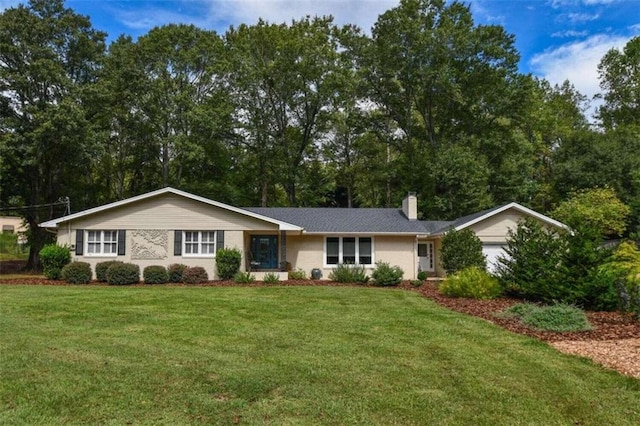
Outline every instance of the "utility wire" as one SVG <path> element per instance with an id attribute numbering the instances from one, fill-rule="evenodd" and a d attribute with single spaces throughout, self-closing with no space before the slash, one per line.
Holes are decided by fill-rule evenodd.
<path id="1" fill-rule="evenodd" d="M 7 210 L 23 210 L 39 208 L 52 206 L 61 205 L 66 205 L 68 201 L 56 201 L 58 202 L 43 204 L 26 206 L 14 207 L 0 207 L 0 211 Z"/>

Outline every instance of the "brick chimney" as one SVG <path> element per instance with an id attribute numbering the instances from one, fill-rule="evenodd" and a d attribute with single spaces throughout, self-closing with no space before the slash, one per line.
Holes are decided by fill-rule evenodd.
<path id="1" fill-rule="evenodd" d="M 412 221 L 418 219 L 417 214 L 417 197 L 415 192 L 409 192 L 403 200 L 402 204 L 402 208 L 403 212 L 408 219 Z"/>

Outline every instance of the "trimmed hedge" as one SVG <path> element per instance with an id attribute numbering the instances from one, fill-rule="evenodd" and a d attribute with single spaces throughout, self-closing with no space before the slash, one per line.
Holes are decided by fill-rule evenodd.
<path id="1" fill-rule="evenodd" d="M 168 278 L 168 282 L 173 283 L 183 283 L 183 277 L 184 271 L 188 268 L 187 265 L 181 264 L 172 264 L 167 267 Z"/>
<path id="2" fill-rule="evenodd" d="M 186 268 L 183 274 L 183 282 L 190 284 L 197 284 L 204 283 L 208 281 L 208 275 L 206 271 L 203 267 L 195 266 L 197 267 L 190 267 Z"/>
<path id="3" fill-rule="evenodd" d="M 61 275 L 61 272 L 64 266 L 70 263 L 71 259 L 71 255 L 68 247 L 55 244 L 47 244 L 39 251 L 40 260 L 43 267 L 43 273 L 47 279 L 59 279 Z"/>
<path id="4" fill-rule="evenodd" d="M 77 262 L 72 262 L 64 266 L 61 271 L 61 278 L 66 281 L 73 284 L 86 284 L 90 282 L 92 278 L 92 273 L 90 264 L 86 262 L 82 262 L 76 261 Z"/>
<path id="5" fill-rule="evenodd" d="M 109 267 L 115 264 L 121 264 L 124 262 L 120 261 L 112 260 L 110 261 L 106 261 L 97 263 L 95 267 L 96 279 L 101 282 L 107 282 L 107 271 Z"/>
<path id="6" fill-rule="evenodd" d="M 143 279 L 146 284 L 163 284 L 168 282 L 169 278 L 167 270 L 165 267 L 158 265 L 152 265 L 144 268 L 143 273 Z"/>
<path id="7" fill-rule="evenodd" d="M 111 285 L 122 285 L 135 284 L 140 281 L 140 270 L 139 266 L 134 264 L 117 262 L 108 267 L 106 273 L 107 283 Z"/>

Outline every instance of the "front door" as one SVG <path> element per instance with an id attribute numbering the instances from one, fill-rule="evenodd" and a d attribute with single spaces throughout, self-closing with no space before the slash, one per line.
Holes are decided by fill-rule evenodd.
<path id="1" fill-rule="evenodd" d="M 431 272 L 435 271 L 434 258 L 434 246 L 433 242 L 427 242 L 423 243 L 418 243 L 418 251 L 419 269 L 422 271 Z"/>
<path id="2" fill-rule="evenodd" d="M 251 238 L 251 243 L 252 267 L 260 269 L 278 269 L 278 237 L 274 235 L 253 235 Z"/>

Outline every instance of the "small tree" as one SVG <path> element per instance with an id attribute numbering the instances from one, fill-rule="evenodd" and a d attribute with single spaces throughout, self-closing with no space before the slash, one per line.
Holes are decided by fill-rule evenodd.
<path id="1" fill-rule="evenodd" d="M 528 299 L 549 302 L 556 300 L 564 300 L 566 296 L 562 281 L 564 276 L 562 260 L 566 247 L 566 240 L 557 233 L 544 227 L 537 221 L 529 217 L 519 223 L 515 231 L 509 229 L 505 256 L 498 257 L 497 274 L 506 291 L 514 295 Z"/>
<path id="2" fill-rule="evenodd" d="M 469 228 L 458 231 L 452 229 L 445 234 L 442 240 L 442 264 L 448 275 L 452 274 L 464 269 L 475 266 L 481 269 L 486 269 L 486 260 L 482 250 L 482 243 L 473 231 Z"/>
<path id="3" fill-rule="evenodd" d="M 626 228 L 626 220 L 631 211 L 630 207 L 620 201 L 616 195 L 615 191 L 609 188 L 595 188 L 581 191 L 574 193 L 571 198 L 559 204 L 558 207 L 550 214 L 555 218 L 565 223 L 573 228 L 587 228 L 595 230 L 604 236 L 611 235 L 622 235 Z"/>

